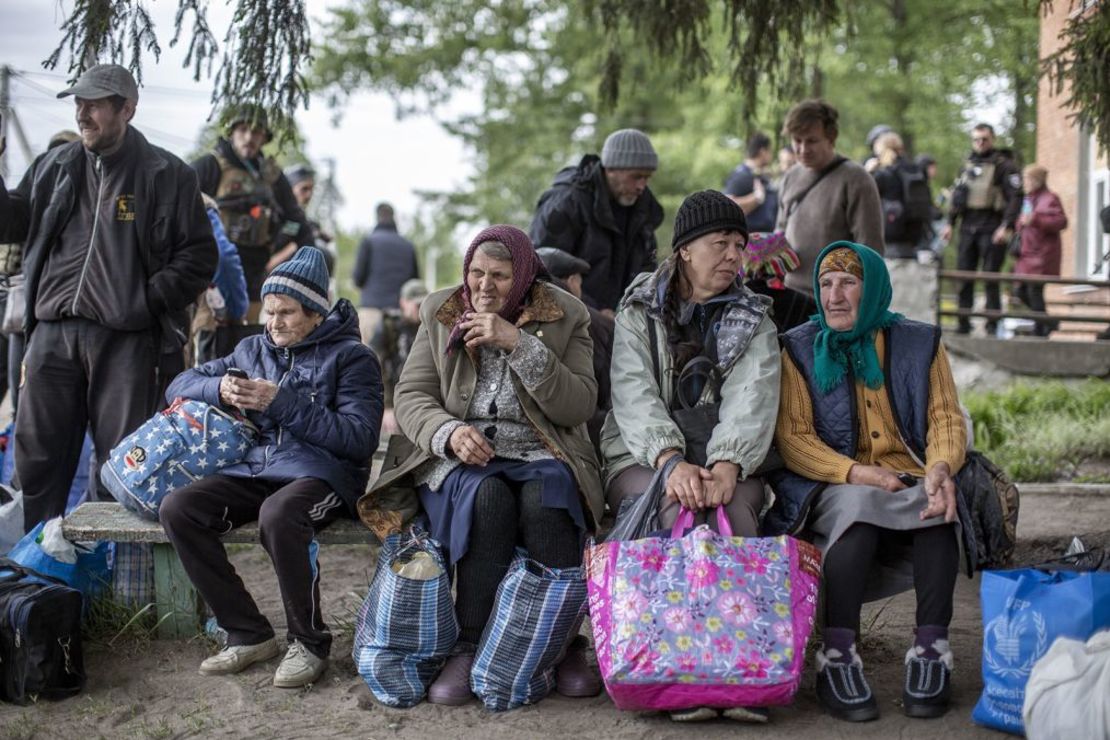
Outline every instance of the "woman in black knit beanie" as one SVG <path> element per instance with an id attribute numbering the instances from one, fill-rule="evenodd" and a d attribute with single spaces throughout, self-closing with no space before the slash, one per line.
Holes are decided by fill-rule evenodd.
<path id="1" fill-rule="evenodd" d="M 770 299 L 751 293 L 737 277 L 749 233 L 743 212 L 730 198 L 716 191 L 701 191 L 686 198 L 676 216 L 671 256 L 654 272 L 638 275 L 623 298 L 616 320 L 611 375 L 612 407 L 601 434 L 601 449 L 606 468 L 607 499 L 611 510 L 618 513 L 622 499 L 637 496 L 646 489 L 655 471 L 677 455 L 680 459 L 669 476 L 660 510 L 661 524 L 670 528 L 683 507 L 696 513 L 695 522 L 717 522 L 709 514 L 722 505 L 736 536 L 755 536 L 764 496 L 762 481 L 754 475 L 768 453 L 777 417 L 780 375 L 779 351 L 775 326 L 769 315 Z M 687 721 L 717 717 L 718 710 L 705 706 L 671 713 L 673 719 Z M 725 715 L 738 720 L 765 721 L 766 713 L 758 709 L 726 708 Z"/>

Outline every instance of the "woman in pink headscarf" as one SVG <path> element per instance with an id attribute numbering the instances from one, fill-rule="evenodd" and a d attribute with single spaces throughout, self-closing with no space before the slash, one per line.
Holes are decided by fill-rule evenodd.
<path id="1" fill-rule="evenodd" d="M 461 704 L 471 700 L 469 676 L 476 645 L 490 616 L 496 590 L 518 546 L 524 547 L 532 559 L 555 569 L 581 565 L 583 535 L 594 528 L 604 509 L 599 469 L 585 426 L 594 411 L 597 392 L 587 309 L 580 301 L 546 281 L 546 272 L 528 236 L 516 227 L 500 225 L 485 229 L 475 237 L 463 258 L 464 284 L 429 295 L 421 307 L 422 324 L 394 393 L 396 421 L 414 449 L 396 468 L 384 471 L 375 488 L 358 503 L 361 518 L 382 537 L 398 529 L 415 508 L 405 506 L 416 497 L 429 520 L 432 535 L 447 548 L 450 562 L 456 566 L 456 612 L 460 626 L 460 643 L 427 695 L 432 703 Z M 579 650 L 572 650 L 557 670 L 557 691 L 574 697 L 599 693 L 599 681 L 588 669 Z"/>

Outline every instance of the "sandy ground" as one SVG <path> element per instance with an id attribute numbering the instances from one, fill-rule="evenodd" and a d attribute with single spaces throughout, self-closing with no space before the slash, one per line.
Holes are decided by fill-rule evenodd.
<path id="1" fill-rule="evenodd" d="M 502 714 L 487 713 L 477 701 L 459 709 L 422 704 L 410 710 L 392 710 L 373 703 L 350 658 L 353 615 L 367 586 L 372 566 L 370 547 L 331 546 L 321 549 L 325 613 L 337 636 L 331 666 L 321 682 L 305 690 L 281 690 L 270 685 L 276 660 L 231 677 L 201 677 L 195 669 L 213 648 L 203 636 L 182 642 L 121 638 L 110 646 L 101 641 L 87 646 L 88 689 L 73 699 L 24 707 L 0 705 L 0 738 L 182 738 L 187 737 L 346 738 L 503 738 L 564 737 L 613 739 L 736 736 L 833 738 L 846 737 L 1005 737 L 972 724 L 969 716 L 980 691 L 979 650 L 982 639 L 977 581 L 959 577 L 951 636 L 957 659 L 952 710 L 938 721 L 905 719 L 899 705 L 903 656 L 912 629 L 914 601 L 910 592 L 865 609 L 862 653 L 884 713 L 879 721 L 859 726 L 838 722 L 820 713 L 813 695 L 812 660 L 794 706 L 773 709 L 771 724 L 757 729 L 722 719 L 696 725 L 678 725 L 661 716 L 643 716 L 617 711 L 606 696 L 577 701 L 553 695 L 538 705 Z M 1110 495 L 1088 495 L 1054 498 L 1026 496 L 1022 503 L 1020 562 L 1029 562 L 1048 555 L 1078 532 L 1091 544 L 1110 546 Z M 233 559 L 264 611 L 281 631 L 283 621 L 274 578 L 262 548 L 246 547 L 235 551 Z"/>

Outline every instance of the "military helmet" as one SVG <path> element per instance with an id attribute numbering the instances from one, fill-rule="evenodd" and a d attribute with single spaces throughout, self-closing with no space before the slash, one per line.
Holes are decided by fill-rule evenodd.
<path id="1" fill-rule="evenodd" d="M 223 132 L 228 136 L 240 123 L 246 123 L 254 127 L 262 128 L 265 132 L 267 143 L 273 139 L 273 132 L 269 125 L 267 112 L 262 106 L 255 104 L 244 104 L 227 109 L 223 116 Z"/>

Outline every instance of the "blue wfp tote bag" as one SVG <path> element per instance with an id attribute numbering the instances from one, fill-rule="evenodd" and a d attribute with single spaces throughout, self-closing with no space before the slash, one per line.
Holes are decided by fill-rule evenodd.
<path id="1" fill-rule="evenodd" d="M 982 658 L 983 692 L 972 713 L 972 720 L 979 724 L 1017 734 L 1024 734 L 1022 715 L 1026 684 L 1034 665 L 1058 637 L 1067 637 L 1085 641 L 1097 631 L 1110 627 L 1110 572 L 1085 572 L 1074 570 L 1043 570 L 1036 567 L 1010 570 L 982 572 L 981 600 L 984 629 Z"/>
<path id="2" fill-rule="evenodd" d="M 583 567 L 557 569 L 549 568 L 527 557 L 524 550 L 518 548 L 515 558 L 498 587 L 491 617 L 483 632 L 471 672 L 471 689 L 490 711 L 503 711 L 538 702 L 553 690 L 555 683 L 555 665 L 574 636 L 587 610 L 587 588 Z"/>
<path id="3" fill-rule="evenodd" d="M 352 656 L 358 671 L 377 700 L 390 707 L 407 708 L 420 702 L 457 641 L 458 630 L 447 569 L 439 543 L 415 527 L 407 533 L 390 535 L 380 550 L 377 567 L 365 600 L 358 614 Z"/>

